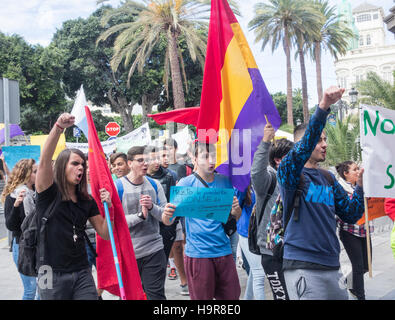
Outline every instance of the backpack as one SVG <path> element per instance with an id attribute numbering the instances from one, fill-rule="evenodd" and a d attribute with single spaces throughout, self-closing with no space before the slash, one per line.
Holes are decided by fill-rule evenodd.
<path id="1" fill-rule="evenodd" d="M 264 202 L 262 206 L 261 213 L 257 222 L 256 209 L 256 204 L 255 204 L 253 209 L 249 220 L 248 235 L 248 241 L 249 251 L 255 254 L 259 255 L 261 254 L 260 249 L 257 243 L 258 239 L 257 235 L 259 226 L 263 217 L 265 208 L 266 208 L 267 203 L 271 197 L 274 192 L 277 182 L 276 177 L 271 174 L 272 176 L 272 181 L 270 187 L 269 187 L 267 195 Z"/>
<path id="2" fill-rule="evenodd" d="M 58 191 L 55 200 L 48 206 L 39 222 L 36 210 L 30 213 L 23 221 L 21 227 L 21 235 L 19 241 L 19 248 L 17 268 L 20 273 L 27 276 L 37 277 L 39 267 L 44 263 L 45 231 L 46 224 L 61 201 L 61 195 Z"/>
<path id="3" fill-rule="evenodd" d="M 292 216 L 294 221 L 298 221 L 299 217 L 299 213 L 300 199 L 303 193 L 304 177 L 303 172 L 300 177 L 300 180 L 294 196 L 293 205 L 290 207 L 287 215 L 285 215 L 285 221 L 283 221 L 284 213 L 283 206 L 283 202 L 280 194 L 279 194 L 273 207 L 271 213 L 269 222 L 266 229 L 267 235 L 266 248 L 273 252 L 273 257 L 281 263 L 283 258 L 284 242 L 284 236 L 286 228 Z M 332 175 L 326 170 L 319 168 L 318 170 L 322 173 L 328 182 L 333 186 L 334 184 L 334 179 Z"/>
<path id="4" fill-rule="evenodd" d="M 119 198 L 122 204 L 122 200 L 124 189 L 123 185 L 120 179 L 116 179 L 115 182 L 117 189 Z M 156 193 L 157 203 L 158 206 L 160 203 L 160 201 L 158 193 L 158 188 L 156 182 L 151 178 L 147 176 L 144 177 L 150 182 Z"/>

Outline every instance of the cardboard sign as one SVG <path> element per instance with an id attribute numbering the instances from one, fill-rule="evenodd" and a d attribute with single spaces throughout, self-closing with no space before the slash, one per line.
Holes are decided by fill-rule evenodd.
<path id="1" fill-rule="evenodd" d="M 385 212 L 384 207 L 385 198 L 369 198 L 367 199 L 368 207 L 368 221 L 371 221 L 377 218 L 384 216 L 386 216 Z M 357 223 L 359 225 L 363 225 L 365 222 L 365 213 Z"/>
<path id="2" fill-rule="evenodd" d="M 6 146 L 2 147 L 2 150 L 4 155 L 4 159 L 9 170 L 11 171 L 14 167 L 17 162 L 22 159 L 34 159 L 37 163 L 39 162 L 40 154 L 41 149 L 40 146 L 34 145 L 29 145 L 25 146 Z"/>
<path id="3" fill-rule="evenodd" d="M 203 219 L 211 219 L 226 223 L 232 207 L 234 193 L 234 189 L 216 188 L 205 188 L 187 187 L 175 186 L 170 188 L 170 203 L 176 205 L 174 216 L 182 216 Z"/>

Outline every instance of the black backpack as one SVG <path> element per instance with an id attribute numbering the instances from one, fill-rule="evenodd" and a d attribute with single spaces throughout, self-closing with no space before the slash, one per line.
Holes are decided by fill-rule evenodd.
<path id="1" fill-rule="evenodd" d="M 58 192 L 54 200 L 45 211 L 40 221 L 35 210 L 25 217 L 20 228 L 22 232 L 19 240 L 18 271 L 27 276 L 37 277 L 39 268 L 44 262 L 44 251 L 45 231 L 46 223 L 56 209 L 61 200 L 61 194 Z"/>
<path id="2" fill-rule="evenodd" d="M 272 181 L 270 187 L 269 187 L 267 195 L 264 202 L 262 206 L 261 213 L 258 219 L 257 220 L 256 211 L 256 204 L 255 204 L 250 217 L 248 231 L 248 239 L 249 251 L 255 254 L 260 255 L 261 255 L 260 249 L 257 243 L 258 240 L 257 237 L 258 228 L 260 224 L 263 217 L 265 208 L 267 204 L 275 189 L 277 182 L 276 176 L 275 176 L 271 173 L 272 177 Z"/>

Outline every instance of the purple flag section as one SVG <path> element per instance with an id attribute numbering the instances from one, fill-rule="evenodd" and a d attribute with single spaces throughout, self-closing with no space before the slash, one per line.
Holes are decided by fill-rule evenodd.
<path id="1" fill-rule="evenodd" d="M 220 165 L 216 168 L 217 172 L 227 176 L 231 179 L 233 186 L 242 192 L 246 190 L 250 182 L 250 174 L 253 157 L 263 137 L 266 124 L 265 114 L 269 121 L 276 130 L 281 126 L 281 118 L 268 91 L 260 73 L 258 69 L 249 69 L 250 76 L 253 84 L 253 90 L 242 109 L 237 119 L 228 144 L 228 161 Z"/>
<path id="2" fill-rule="evenodd" d="M 10 124 L 9 127 L 10 134 L 10 138 L 12 138 L 16 136 L 23 135 L 24 135 L 24 133 L 20 127 L 16 124 Z M 0 144 L 4 143 L 5 141 L 5 128 L 4 128 L 0 130 Z"/>

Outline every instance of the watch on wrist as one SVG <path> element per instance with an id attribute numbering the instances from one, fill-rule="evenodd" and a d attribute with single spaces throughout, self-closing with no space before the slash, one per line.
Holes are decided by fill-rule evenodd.
<path id="1" fill-rule="evenodd" d="M 140 212 L 136 215 L 143 220 L 147 220 L 146 219 L 144 215 L 143 212 Z"/>

